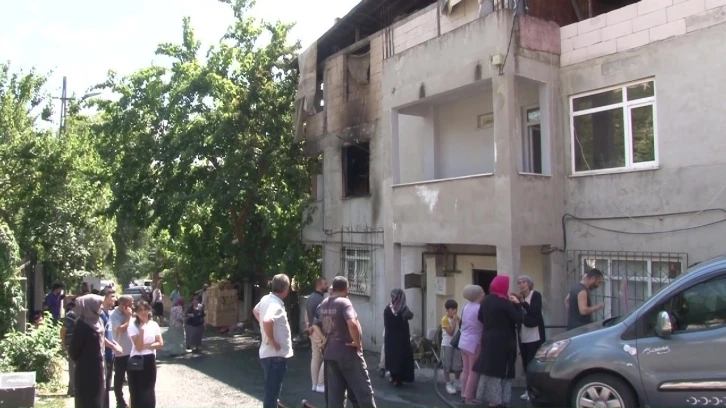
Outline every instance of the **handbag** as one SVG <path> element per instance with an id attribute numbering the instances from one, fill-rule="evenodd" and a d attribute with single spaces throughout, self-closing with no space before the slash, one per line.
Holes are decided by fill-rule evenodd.
<path id="1" fill-rule="evenodd" d="M 144 367 L 144 361 L 142 356 L 133 356 L 129 358 L 127 365 L 127 371 L 142 371 Z"/>
<path id="2" fill-rule="evenodd" d="M 460 318 L 456 333 L 455 333 L 450 341 L 450 345 L 455 349 L 459 349 L 459 345 L 461 334 L 461 328 L 463 320 L 461 319 Z M 463 316 L 463 308 L 462 310 L 462 318 Z"/>
<path id="3" fill-rule="evenodd" d="M 456 348 L 454 349 L 459 349 L 459 345 L 461 333 L 461 330 L 457 330 L 457 331 L 452 338 L 450 342 L 451 347 Z"/>

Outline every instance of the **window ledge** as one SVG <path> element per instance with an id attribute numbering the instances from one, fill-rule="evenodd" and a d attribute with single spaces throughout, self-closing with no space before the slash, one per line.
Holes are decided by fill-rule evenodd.
<path id="1" fill-rule="evenodd" d="M 494 173 L 484 173 L 480 174 L 470 175 L 449 178 L 429 180 L 395 184 L 391 186 L 393 188 L 411 186 L 422 185 L 443 182 L 458 180 L 477 178 L 486 177 L 490 177 L 494 176 Z"/>
<path id="2" fill-rule="evenodd" d="M 347 200 L 362 199 L 369 199 L 373 196 L 370 194 L 366 194 L 368 195 L 352 196 L 342 196 L 341 199 L 343 201 Z"/>
<path id="3" fill-rule="evenodd" d="M 571 178 L 594 176 L 605 175 L 618 174 L 639 172 L 648 171 L 654 171 L 659 169 L 659 165 L 655 164 L 654 165 L 634 168 L 627 168 L 607 169 L 591 171 L 580 172 L 574 173 L 569 176 Z"/>
<path id="4" fill-rule="evenodd" d="M 531 173 L 527 172 L 519 172 L 518 174 L 521 176 L 528 176 L 537 177 L 548 178 L 552 178 L 552 175 L 548 174 Z"/>

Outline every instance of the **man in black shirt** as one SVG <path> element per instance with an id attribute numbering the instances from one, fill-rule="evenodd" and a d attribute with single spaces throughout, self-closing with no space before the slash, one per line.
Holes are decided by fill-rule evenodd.
<path id="1" fill-rule="evenodd" d="M 606 304 L 602 303 L 591 307 L 590 292 L 598 288 L 602 283 L 604 278 L 601 271 L 593 268 L 586 273 L 580 282 L 572 286 L 565 300 L 568 319 L 567 330 L 571 330 L 588 324 L 592 322 L 592 315 L 598 311 L 603 310 Z"/>

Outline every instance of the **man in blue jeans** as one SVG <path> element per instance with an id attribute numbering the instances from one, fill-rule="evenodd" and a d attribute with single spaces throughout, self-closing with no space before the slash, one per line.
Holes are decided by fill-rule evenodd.
<path id="1" fill-rule="evenodd" d="M 259 351 L 259 355 L 265 378 L 265 394 L 262 408 L 276 408 L 282 387 L 283 379 L 287 369 L 287 359 L 293 356 L 290 326 L 284 304 L 284 299 L 288 296 L 290 287 L 290 278 L 284 274 L 278 274 L 273 277 L 271 283 L 271 293 L 263 297 L 253 310 L 254 317 L 260 322 L 262 338 Z"/>

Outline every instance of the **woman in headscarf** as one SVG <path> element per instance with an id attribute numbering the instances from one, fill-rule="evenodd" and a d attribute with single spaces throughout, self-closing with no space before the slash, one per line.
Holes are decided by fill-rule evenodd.
<path id="1" fill-rule="evenodd" d="M 409 321 L 413 318 L 413 314 L 406 305 L 406 299 L 404 290 L 397 288 L 392 290 L 391 295 L 391 302 L 384 311 L 384 324 L 385 334 L 384 338 L 385 350 L 385 361 L 386 369 L 390 374 L 390 382 L 398 387 L 404 383 L 410 383 L 414 381 L 414 365 L 413 350 L 411 344 Z"/>
<path id="2" fill-rule="evenodd" d="M 201 346 L 204 330 L 205 316 L 205 312 L 199 296 L 194 296 L 191 304 L 186 313 L 186 336 L 187 348 L 192 350 L 196 353 L 201 353 Z"/>
<path id="3" fill-rule="evenodd" d="M 528 364 L 532 361 L 538 349 L 545 342 L 545 330 L 542 312 L 542 296 L 539 292 L 534 290 L 534 283 L 532 279 L 524 274 L 518 277 L 517 283 L 520 290 L 520 295 L 519 299 L 525 312 L 520 330 L 519 345 L 524 371 L 526 372 Z M 529 396 L 526 391 L 520 398 L 524 400 L 529 400 Z"/>
<path id="4" fill-rule="evenodd" d="M 484 377 L 484 395 L 490 407 L 503 407 L 509 405 L 511 398 L 511 381 L 515 375 L 515 364 L 517 357 L 517 329 L 522 321 L 521 304 L 517 296 L 509 294 L 510 280 L 508 276 L 499 275 L 494 278 L 490 286 L 490 293 L 483 301 L 478 314 L 478 319 L 483 325 L 483 329 L 480 355 L 474 370 Z"/>
<path id="5" fill-rule="evenodd" d="M 478 313 L 480 309 L 480 304 L 484 297 L 485 293 L 482 287 L 478 285 L 467 285 L 463 291 L 463 295 L 467 302 L 463 307 L 461 313 L 461 331 L 459 343 L 459 348 L 462 354 L 463 368 L 460 378 L 461 384 L 461 395 L 462 399 L 466 405 L 477 405 L 478 401 L 473 400 L 477 392 L 479 380 L 479 374 L 473 370 L 474 366 L 478 359 L 481 349 L 482 324 L 478 319 Z"/>
<path id="6" fill-rule="evenodd" d="M 77 298 L 75 310 L 77 318 L 68 352 L 70 357 L 75 363 L 75 408 L 103 408 L 105 387 L 104 347 L 105 331 L 100 315 L 104 298 L 98 295 L 89 294 Z"/>
<path id="7" fill-rule="evenodd" d="M 173 305 L 170 310 L 169 328 L 165 334 L 165 349 L 167 349 L 170 356 L 175 357 L 185 354 L 186 350 L 186 346 L 185 331 L 184 327 L 186 318 L 184 308 L 185 299 L 182 297 L 177 297 L 175 300 Z"/>

